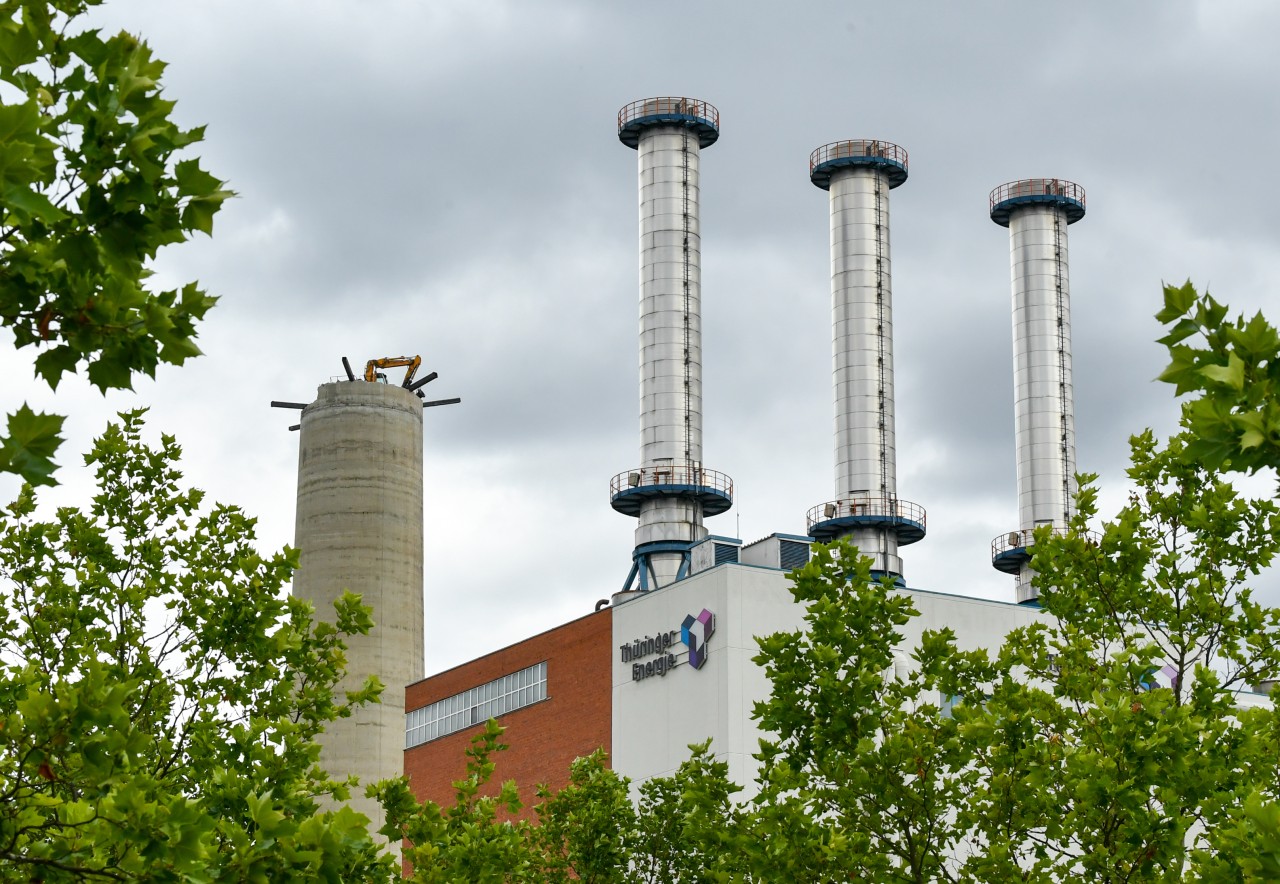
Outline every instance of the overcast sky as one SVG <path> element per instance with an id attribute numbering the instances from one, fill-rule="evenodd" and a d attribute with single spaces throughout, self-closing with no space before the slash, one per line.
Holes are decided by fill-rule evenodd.
<path id="1" fill-rule="evenodd" d="M 463 396 L 463 405 L 427 411 L 425 433 L 427 672 L 434 672 L 583 614 L 620 587 L 630 566 L 634 521 L 609 509 L 608 478 L 638 464 L 636 153 L 617 142 L 615 114 L 627 101 L 657 95 L 696 96 L 721 109 L 721 139 L 702 156 L 704 463 L 736 480 L 735 509 L 708 521 L 710 531 L 751 541 L 774 532 L 803 533 L 805 510 L 833 497 L 828 198 L 808 182 L 807 158 L 814 147 L 843 138 L 889 139 L 910 152 L 910 180 L 891 195 L 899 495 L 928 508 L 928 538 L 902 552 L 910 586 L 1012 601 L 1013 581 L 990 567 L 990 539 L 1017 526 L 1008 235 L 987 218 L 987 193 L 1009 179 L 1055 175 L 1087 189 L 1088 217 L 1069 229 L 1079 469 L 1101 473 L 1105 508 L 1122 501 L 1128 434 L 1148 425 L 1167 433 L 1178 413 L 1169 387 L 1152 381 L 1164 365 L 1155 321 L 1162 281 L 1195 280 L 1235 307 L 1279 317 L 1280 4 L 1259 0 L 1120 2 L 511 2 L 507 0 L 182 0 L 112 0 L 97 20 L 144 36 L 170 65 L 164 81 L 183 125 L 208 124 L 204 164 L 241 194 L 217 218 L 214 238 L 169 249 L 157 266 L 165 284 L 197 279 L 223 299 L 199 332 L 206 357 L 104 399 L 82 382 L 66 382 L 55 397 L 30 380 L 32 354 L 0 347 L 4 412 L 20 403 L 71 413 L 56 501 L 83 498 L 88 479 L 77 455 L 116 409 L 150 405 L 152 428 L 178 434 L 192 482 L 258 516 L 264 547 L 293 540 L 298 413 L 269 409 L 270 399 L 309 401 L 318 384 L 377 355 L 420 354 L 439 375 L 427 398 Z"/>

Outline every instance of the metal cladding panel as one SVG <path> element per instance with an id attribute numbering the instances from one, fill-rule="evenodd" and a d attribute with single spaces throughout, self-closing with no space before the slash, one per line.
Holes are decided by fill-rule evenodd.
<path id="1" fill-rule="evenodd" d="M 740 553 L 740 546 L 728 543 L 713 543 L 714 549 L 714 560 L 716 565 L 738 562 Z"/>
<path id="2" fill-rule="evenodd" d="M 872 558 L 873 562 L 872 570 L 880 572 L 901 575 L 903 571 L 901 558 L 898 553 L 898 539 L 894 532 L 878 528 L 853 529 L 847 536 L 849 540 L 856 546 L 861 554 Z"/>
<path id="3" fill-rule="evenodd" d="M 679 127 L 655 127 L 644 130 L 638 144 L 640 227 L 640 347 L 641 463 L 647 467 L 664 458 L 680 463 L 697 463 L 702 461 L 700 277 L 700 240 L 697 223 L 699 204 L 699 149 L 697 135 Z"/>
<path id="4" fill-rule="evenodd" d="M 782 569 L 790 571 L 802 567 L 808 563 L 810 555 L 810 544 L 801 542 L 780 540 L 779 544 L 780 548 L 779 564 Z"/>
<path id="5" fill-rule="evenodd" d="M 1067 232 L 1068 220 L 1060 208 L 1042 203 L 1014 209 L 1009 220 L 1012 289 L 1016 440 L 1020 529 L 1027 530 L 1043 523 L 1063 527 L 1073 512 L 1076 471 Z"/>
<path id="6" fill-rule="evenodd" d="M 371 605 L 374 628 L 366 635 L 347 636 L 349 670 L 337 690 L 356 690 L 368 675 L 375 673 L 388 688 L 380 703 L 357 709 L 351 717 L 330 723 L 321 738 L 321 765 L 336 776 L 357 775 L 363 785 L 403 773 L 404 697 L 403 686 L 423 678 L 423 409 L 420 399 L 400 386 L 357 381 L 323 384 L 301 417 L 295 544 L 300 551 L 300 567 L 294 576 L 292 595 L 313 602 L 317 617 L 333 622 L 335 600 L 348 590 L 361 595 L 365 605 Z M 382 808 L 358 789 L 351 806 L 381 824 Z"/>
<path id="7" fill-rule="evenodd" d="M 698 501 L 678 498 L 661 498 L 644 502 L 641 507 L 638 526 L 635 532 L 635 545 L 639 547 L 645 544 L 666 541 L 685 543 L 701 541 L 709 535 L 703 523 L 703 508 Z M 682 563 L 682 557 L 679 553 L 667 554 L 654 553 L 650 555 L 649 561 L 658 587 L 665 586 L 676 580 Z"/>
<path id="8" fill-rule="evenodd" d="M 697 134 L 680 127 L 655 126 L 642 130 L 638 142 L 640 257 L 639 348 L 641 464 L 648 469 L 660 464 L 700 464 L 702 459 L 702 432 L 699 198 L 700 194 L 699 143 Z M 636 545 L 667 541 L 692 542 L 706 537 L 701 504 L 697 500 L 668 498 L 643 501 L 635 534 Z M 683 558 L 677 553 L 653 553 L 649 559 L 658 587 L 674 581 Z"/>
<path id="9" fill-rule="evenodd" d="M 709 569 L 719 564 L 715 541 L 705 541 L 695 545 L 691 550 L 691 557 L 690 570 L 691 574 L 696 574 Z"/>
<path id="10" fill-rule="evenodd" d="M 892 297 L 889 233 L 888 186 L 883 174 L 870 166 L 853 166 L 834 171 L 830 183 L 830 230 L 832 277 L 834 431 L 835 435 L 836 498 L 857 491 L 891 495 L 896 494 L 895 435 L 893 410 Z"/>

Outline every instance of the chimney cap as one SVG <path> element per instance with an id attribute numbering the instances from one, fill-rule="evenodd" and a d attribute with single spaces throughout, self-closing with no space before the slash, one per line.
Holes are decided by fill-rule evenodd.
<path id="1" fill-rule="evenodd" d="M 634 149 L 638 147 L 641 134 L 645 129 L 659 127 L 676 127 L 688 129 L 697 135 L 700 149 L 708 147 L 718 141 L 720 122 L 718 109 L 709 103 L 695 98 L 672 96 L 639 99 L 626 105 L 618 112 L 618 135 L 622 143 Z"/>
<path id="2" fill-rule="evenodd" d="M 901 186 L 908 178 L 908 152 L 899 145 L 887 141 L 874 139 L 859 139 L 833 142 L 815 149 L 811 154 L 809 164 L 811 183 L 824 190 L 829 190 L 831 176 L 837 169 L 853 166 L 868 166 L 878 169 L 886 175 L 890 189 Z"/>
<path id="3" fill-rule="evenodd" d="M 1074 223 L 1084 217 L 1086 208 L 1085 192 L 1083 187 L 1066 179 L 1052 178 L 1030 178 L 1005 183 L 994 189 L 989 196 L 989 209 L 992 220 L 1000 226 L 1008 227 L 1014 209 L 1033 204 L 1054 206 L 1063 210 L 1068 224 Z"/>

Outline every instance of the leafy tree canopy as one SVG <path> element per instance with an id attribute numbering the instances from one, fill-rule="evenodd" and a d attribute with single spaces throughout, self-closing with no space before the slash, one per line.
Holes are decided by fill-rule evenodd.
<path id="1" fill-rule="evenodd" d="M 1280 511 L 1273 500 L 1245 500 L 1220 475 L 1188 459 L 1188 440 L 1179 436 L 1162 445 L 1145 432 L 1132 439 L 1131 499 L 1098 533 L 1095 478 L 1082 475 L 1078 515 L 1065 533 L 1038 532 L 1032 561 L 1046 616 L 989 650 L 962 651 L 951 629 L 925 631 L 917 648 L 904 646 L 904 628 L 916 613 L 909 596 L 871 580 L 870 562 L 844 541 L 816 550 L 810 564 L 793 574 L 793 596 L 807 609 L 805 630 L 763 638 L 757 661 L 770 674 L 772 693 L 755 711 L 770 736 L 762 742 L 757 797 L 714 824 L 732 844 L 707 867 L 708 881 L 1040 881 L 1269 880 L 1280 859 L 1276 810 L 1280 776 L 1280 717 L 1249 690 L 1280 675 L 1280 613 L 1255 601 L 1250 584 L 1280 553 Z M 912 662 L 904 674 L 894 656 L 910 654 Z"/>
<path id="2" fill-rule="evenodd" d="M 714 760 L 707 744 L 691 746 L 691 756 L 672 776 L 654 778 L 640 785 L 633 805 L 629 781 L 610 770 L 603 750 L 573 762 L 568 784 L 558 792 L 539 786 L 539 803 L 525 817 L 514 781 L 493 785 L 494 754 L 507 748 L 501 741 L 502 727 L 491 719 L 467 751 L 466 776 L 454 784 L 455 794 L 452 806 L 417 801 L 405 779 L 384 782 L 371 789 L 388 811 L 383 834 L 394 840 L 406 838 L 404 857 L 409 867 L 409 880 L 422 884 L 451 884 L 455 882 L 541 884 L 664 884 L 718 880 L 708 871 L 740 832 L 730 797 L 737 787 L 729 783 L 726 764 Z"/>
<path id="3" fill-rule="evenodd" d="M 1183 418 L 1191 437 L 1186 454 L 1213 469 L 1230 469 L 1251 472 L 1267 467 L 1280 467 L 1280 332 L 1259 312 L 1250 317 L 1228 318 L 1229 308 L 1187 282 L 1181 286 L 1164 286 L 1164 307 L 1156 316 L 1169 330 L 1159 341 L 1167 347 L 1171 361 L 1159 378 L 1175 386 L 1177 394 L 1197 394 L 1184 405 Z"/>
<path id="4" fill-rule="evenodd" d="M 178 158 L 204 138 L 204 128 L 182 129 L 172 119 L 175 102 L 162 98 L 161 79 L 165 66 L 138 37 L 123 32 L 109 38 L 81 26 L 81 15 L 103 0 L 5 0 L 0 3 L 0 324 L 12 332 L 16 346 L 36 348 L 35 373 L 55 390 L 64 375 L 85 368 L 89 381 L 100 389 L 130 388 L 135 374 L 153 375 L 160 362 L 179 365 L 200 352 L 195 343 L 196 326 L 216 300 L 193 283 L 157 292 L 150 283 L 150 264 L 163 246 L 184 242 L 196 231 L 211 234 L 214 215 L 231 193 L 193 157 Z M 9 414 L 0 445 L 0 471 L 16 473 L 31 484 L 53 484 L 54 454 L 60 442 L 61 416 L 33 412 L 24 404 Z"/>
<path id="5" fill-rule="evenodd" d="M 347 784 L 331 782 L 318 767 L 317 736 L 324 725 L 377 694 L 372 686 L 344 697 L 333 691 L 345 667 L 343 636 L 369 630 L 368 610 L 350 595 L 337 606 L 336 625 L 314 619 L 309 605 L 286 594 L 297 552 L 262 555 L 254 547 L 254 521 L 235 507 L 205 503 L 203 492 L 181 486 L 178 445 L 168 436 L 155 448 L 142 442 L 142 415 L 134 411 L 96 441 L 85 462 L 96 469 L 97 493 L 87 508 L 61 507 L 50 521 L 39 518 L 30 486 L 0 514 L 0 881 L 375 881 L 391 877 L 391 859 L 379 856 L 363 817 L 347 809 L 321 812 L 317 803 L 327 796 L 345 797 Z"/>

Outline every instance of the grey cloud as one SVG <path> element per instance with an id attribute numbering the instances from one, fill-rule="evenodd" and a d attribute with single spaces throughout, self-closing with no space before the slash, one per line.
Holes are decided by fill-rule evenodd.
<path id="1" fill-rule="evenodd" d="M 1205 4 L 908 4 L 552 3 L 153 3 L 105 5 L 104 21 L 142 31 L 171 66 L 165 79 L 185 121 L 210 123 L 204 164 L 243 194 L 218 220 L 215 239 L 170 250 L 159 264 L 164 280 L 197 277 L 224 298 L 201 338 L 207 357 L 105 404 L 74 383 L 46 404 L 75 413 L 73 452 L 117 403 L 152 402 L 155 426 L 190 436 L 188 472 L 213 493 L 261 514 L 265 546 L 291 539 L 296 439 L 285 431 L 291 417 L 264 407 L 269 398 L 303 398 L 340 369 L 339 360 L 418 351 L 441 376 L 427 391 L 465 401 L 431 415 L 427 425 L 428 612 L 449 633 L 429 654 L 436 669 L 574 616 L 619 586 L 629 566 L 633 522 L 608 510 L 607 479 L 636 459 L 636 155 L 616 141 L 613 115 L 624 102 L 656 94 L 692 94 L 721 108 L 724 135 L 704 156 L 702 201 L 706 463 L 738 481 L 736 510 L 708 523 L 719 534 L 803 530 L 803 513 L 832 492 L 827 197 L 807 181 L 808 152 L 831 140 L 873 136 L 900 142 L 911 154 L 911 179 L 891 196 L 900 492 L 930 509 L 930 537 L 903 552 L 910 581 L 928 588 L 1009 597 L 1009 581 L 989 567 L 989 540 L 1015 521 L 1008 237 L 987 218 L 987 193 L 1001 182 L 1043 173 L 1078 180 L 1089 192 L 1089 215 L 1070 232 L 1079 466 L 1121 487 L 1129 433 L 1147 424 L 1169 430 L 1177 416 L 1170 390 L 1151 381 L 1162 367 L 1154 319 L 1161 281 L 1204 280 L 1233 305 L 1274 309 L 1278 217 L 1272 194 L 1277 109 L 1273 12 L 1253 21 Z M 30 362 L 11 356 L 12 377 L 26 376 Z"/>

